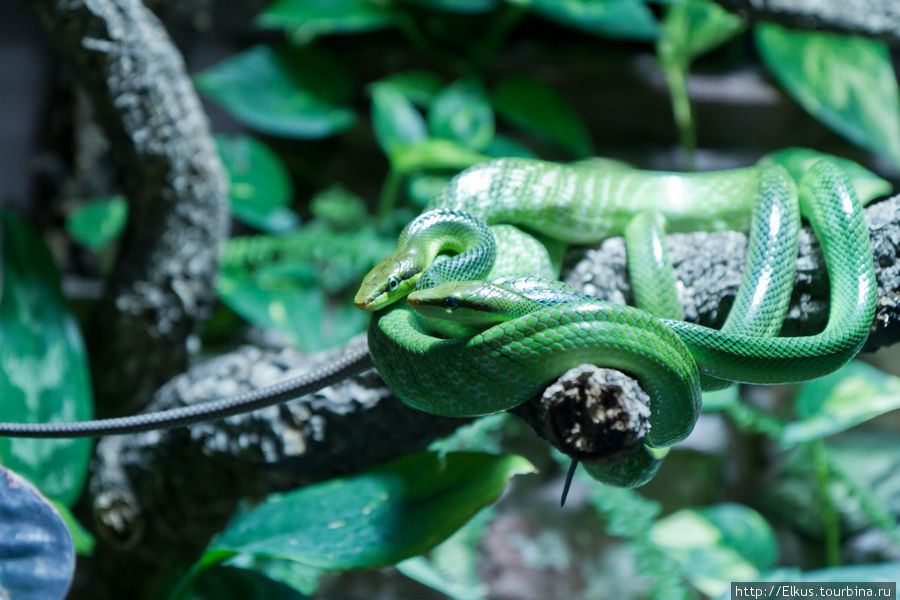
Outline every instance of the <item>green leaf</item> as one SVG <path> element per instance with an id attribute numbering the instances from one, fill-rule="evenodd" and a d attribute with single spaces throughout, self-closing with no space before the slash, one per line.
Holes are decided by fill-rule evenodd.
<path id="1" fill-rule="evenodd" d="M 800 420 L 787 424 L 782 433 L 781 442 L 784 447 L 789 447 L 800 443 L 822 438 L 844 431 L 873 418 L 900 408 L 900 378 L 886 374 L 862 362 L 854 361 L 836 372 L 802 385 L 795 400 L 795 409 Z"/>
<path id="2" fill-rule="evenodd" d="M 0 357 L 0 420 L 30 422 L 73 421 L 92 418 L 92 396 L 85 347 L 77 322 L 71 313 L 60 290 L 59 274 L 44 243 L 23 221 L 9 213 L 0 213 L 2 244 L 2 296 L 0 300 L 0 338 L 4 341 Z M 31 480 L 45 495 L 70 506 L 80 495 L 89 466 L 91 443 L 88 439 L 53 440 L 18 438 L 0 438 L 0 462 Z"/>
<path id="3" fill-rule="evenodd" d="M 357 228 L 363 226 L 367 216 L 366 205 L 362 199 L 339 184 L 336 184 L 317 194 L 310 202 L 310 210 L 315 217 L 324 221 L 337 230 Z"/>
<path id="4" fill-rule="evenodd" d="M 72 538 L 75 553 L 84 556 L 91 556 L 95 547 L 96 541 L 92 535 L 76 518 L 66 506 L 56 501 L 49 501 L 59 514 L 66 526 Z"/>
<path id="5" fill-rule="evenodd" d="M 351 93 L 351 84 L 347 72 L 329 55 L 311 48 L 272 47 L 264 45 L 257 45 L 227 59 L 195 76 L 194 80 L 198 89 L 228 110 L 237 120 L 258 131 L 275 136 L 300 139 L 317 139 L 330 136 L 349 128 L 355 122 L 355 114 L 347 104 Z"/>
<path id="6" fill-rule="evenodd" d="M 276 0 L 257 16 L 256 22 L 262 27 L 287 29 L 296 43 L 307 43 L 317 36 L 335 33 L 355 33 L 380 29 L 392 25 L 394 20 L 393 15 L 386 4 L 368 0 Z"/>
<path id="7" fill-rule="evenodd" d="M 711 0 L 678 0 L 669 7 L 666 13 L 658 46 L 660 57 L 663 61 L 671 61 L 686 65 L 699 56 L 715 48 L 739 33 L 746 27 L 743 19 L 726 10 Z"/>
<path id="8" fill-rule="evenodd" d="M 278 156 L 264 144 L 251 137 L 242 135 L 232 136 L 217 135 L 215 139 L 219 153 L 230 178 L 229 192 L 232 212 L 237 219 L 253 227 L 272 233 L 276 233 L 297 229 L 299 220 L 296 214 L 287 208 L 292 198 L 292 185 L 286 169 Z"/>
<path id="9" fill-rule="evenodd" d="M 887 47 L 884 43 L 864 38 L 828 33 L 789 30 L 771 23 L 759 23 L 754 28 L 755 40 L 763 61 L 783 86 L 805 109 L 827 126 L 859 145 L 884 155 L 900 167 L 900 94 Z"/>
<path id="10" fill-rule="evenodd" d="M 480 84 L 471 80 L 460 80 L 444 88 L 435 98 L 428 113 L 428 125 L 433 137 L 456 141 L 469 148 L 476 150 L 484 150 L 494 137 L 494 115 L 486 93 Z"/>
<path id="11" fill-rule="evenodd" d="M 0 558 L 0 597 L 12 600 L 42 600 L 64 598 L 74 576 L 75 558 L 71 536 L 63 521 L 50 504 L 31 483 L 4 467 L 0 465 Z"/>
<path id="12" fill-rule="evenodd" d="M 426 173 L 415 173 L 409 177 L 407 185 L 407 193 L 413 204 L 421 209 L 425 207 L 433 198 L 437 196 L 450 181 L 452 177 L 445 175 L 434 175 Z"/>
<path id="13" fill-rule="evenodd" d="M 521 76 L 512 76 L 501 81 L 493 92 L 492 99 L 497 114 L 515 126 L 553 142 L 577 157 L 584 157 L 593 153 L 593 146 L 586 128 L 571 105 L 552 88 L 541 82 L 529 77 Z"/>
<path id="14" fill-rule="evenodd" d="M 101 250 L 119 237 L 124 229 L 128 212 L 128 205 L 123 195 L 109 198 L 92 200 L 77 207 L 69 213 L 66 219 L 66 229 L 75 241 L 89 248 L 95 252 Z"/>
<path id="15" fill-rule="evenodd" d="M 731 581 L 752 581 L 762 570 L 771 569 L 777 557 L 777 543 L 772 529 L 761 515 L 748 507 L 736 504 L 720 504 L 700 509 L 683 509 L 656 521 L 650 531 L 650 540 L 681 564 L 687 578 L 697 589 L 710 596 L 720 594 L 729 587 Z"/>
<path id="16" fill-rule="evenodd" d="M 424 118 L 405 95 L 391 84 L 380 83 L 374 85 L 372 89 L 372 123 L 376 140 L 378 144 L 389 158 L 394 161 L 393 154 L 401 147 L 424 140 L 427 136 L 427 128 Z"/>
<path id="17" fill-rule="evenodd" d="M 483 151 L 486 155 L 492 158 L 516 157 L 529 158 L 538 158 L 537 155 L 526 146 L 518 141 L 507 136 L 496 134 L 489 144 Z"/>
<path id="18" fill-rule="evenodd" d="M 452 453 L 440 458 L 434 453 L 421 453 L 406 456 L 358 475 L 309 486 L 268 500 L 253 510 L 235 519 L 212 543 L 198 564 L 201 568 L 235 554 L 261 554 L 293 560 L 317 568 L 338 570 L 375 567 L 392 564 L 427 551 L 451 535 L 484 506 L 497 499 L 513 475 L 533 472 L 532 464 L 520 456 L 471 453 Z"/>
<path id="19" fill-rule="evenodd" d="M 224 303 L 247 320 L 259 326 L 278 331 L 293 343 L 308 351 L 328 348 L 344 342 L 365 329 L 369 316 L 354 307 L 344 295 L 338 301 L 334 296 L 355 285 L 374 264 L 393 249 L 397 239 L 378 235 L 370 226 L 340 232 L 323 219 L 317 219 L 291 234 L 239 237 L 229 240 L 223 253 L 216 288 Z"/>
<path id="20" fill-rule="evenodd" d="M 417 5 L 433 10 L 439 11 L 470 14 L 490 12 L 499 6 L 499 0 L 403 0 L 405 3 Z"/>
<path id="21" fill-rule="evenodd" d="M 890 182 L 882 178 L 855 162 L 848 159 L 806 148 L 798 147 L 790 147 L 768 154 L 761 159 L 758 164 L 778 164 L 784 167 L 794 179 L 798 182 L 807 169 L 816 161 L 822 159 L 830 160 L 839 166 L 851 180 L 862 204 L 865 205 L 879 197 L 889 195 L 892 189 Z"/>
<path id="22" fill-rule="evenodd" d="M 393 155 L 392 162 L 395 169 L 401 173 L 408 173 L 424 169 L 446 169 L 459 170 L 487 160 L 487 156 L 480 154 L 449 140 L 433 139 L 427 139 L 419 143 L 397 148 Z"/>
<path id="23" fill-rule="evenodd" d="M 434 72 L 422 70 L 410 70 L 393 74 L 374 83 L 371 87 L 373 88 L 381 84 L 387 85 L 398 91 L 415 105 L 426 109 L 444 85 L 443 79 Z"/>
<path id="24" fill-rule="evenodd" d="M 553 21 L 591 33 L 609 37 L 650 41 L 656 39 L 659 33 L 659 25 L 652 12 L 642 0 L 507 0 L 509 3 L 527 7 Z"/>
<path id="25" fill-rule="evenodd" d="M 191 588 L 186 597 L 190 600 L 239 600 L 254 599 L 279 600 L 302 600 L 309 597 L 287 585 L 269 578 L 261 572 L 228 566 L 215 566 L 204 571 L 197 579 L 192 582 Z"/>

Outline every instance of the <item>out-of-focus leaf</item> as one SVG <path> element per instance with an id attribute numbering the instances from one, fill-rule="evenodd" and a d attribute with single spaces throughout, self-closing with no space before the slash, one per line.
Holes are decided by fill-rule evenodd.
<path id="1" fill-rule="evenodd" d="M 424 208 L 432 199 L 438 195 L 441 191 L 449 182 L 452 177 L 445 175 L 435 175 L 424 173 L 418 173 L 410 176 L 407 186 L 407 194 L 415 205 L 420 208 Z"/>
<path id="2" fill-rule="evenodd" d="M 335 33 L 353 33 L 380 29 L 393 24 L 393 15 L 385 3 L 368 0 L 276 0 L 258 15 L 256 21 L 262 27 L 286 29 L 297 43 L 306 43 L 317 36 Z"/>
<path id="3" fill-rule="evenodd" d="M 748 581 L 758 576 L 760 572 L 771 568 L 777 557 L 777 543 L 771 527 L 759 513 L 747 507 L 736 504 L 721 504 L 700 509 L 683 509 L 655 522 L 650 531 L 650 540 L 659 547 L 664 548 L 669 555 L 681 564 L 686 576 L 693 585 L 707 595 L 717 595 L 729 587 L 731 581 Z"/>
<path id="4" fill-rule="evenodd" d="M 790 30 L 771 23 L 758 23 L 754 28 L 756 44 L 767 67 L 791 95 L 809 112 L 823 123 L 857 144 L 886 156 L 900 167 L 900 94 L 887 47 L 884 43 L 864 38 L 828 33 Z"/>
<path id="5" fill-rule="evenodd" d="M 492 158 L 516 157 L 529 158 L 539 158 L 527 146 L 507 136 L 497 134 L 483 151 L 488 156 Z"/>
<path id="6" fill-rule="evenodd" d="M 112 198 L 98 199 L 87 202 L 74 209 L 66 218 L 66 229 L 75 241 L 95 251 L 99 251 L 118 238 L 124 229 L 127 218 L 128 208 L 127 202 L 123 196 L 117 196 Z"/>
<path id="7" fill-rule="evenodd" d="M 434 453 L 421 453 L 406 456 L 355 476 L 331 480 L 272 498 L 249 512 L 236 518 L 212 543 L 193 569 L 193 574 L 237 554 L 259 554 L 292 560 L 314 568 L 339 569 L 368 568 L 392 564 L 427 551 L 448 537 L 482 508 L 496 499 L 514 475 L 532 472 L 533 466 L 520 456 L 473 453 L 453 453 L 440 457 Z"/>
<path id="8" fill-rule="evenodd" d="M 738 386 L 734 385 L 722 389 L 713 391 L 706 391 L 702 393 L 702 410 L 705 412 L 715 412 L 723 410 L 733 406 L 739 402 L 740 398 Z"/>
<path id="9" fill-rule="evenodd" d="M 50 501 L 52 505 L 57 511 L 68 529 L 72 538 L 74 550 L 77 555 L 88 556 L 92 555 L 96 541 L 89 531 L 87 531 L 66 506 L 56 501 Z"/>
<path id="10" fill-rule="evenodd" d="M 788 447 L 800 443 L 833 435 L 888 412 L 900 409 L 900 378 L 886 374 L 862 362 L 854 361 L 838 371 L 805 384 L 801 387 L 795 402 L 795 410 L 799 419 L 787 425 L 782 432 L 781 441 L 783 446 Z"/>
<path id="11" fill-rule="evenodd" d="M 572 165 L 578 167 L 601 171 L 633 169 L 634 166 L 624 161 L 599 156 L 595 156 L 573 162 Z"/>
<path id="12" fill-rule="evenodd" d="M 417 5 L 434 10 L 449 12 L 473 14 L 489 12 L 495 9 L 499 6 L 499 0 L 403 0 L 405 3 Z"/>
<path id="13" fill-rule="evenodd" d="M 381 84 L 385 84 L 400 92 L 415 105 L 426 109 L 438 93 L 443 87 L 444 83 L 442 78 L 434 72 L 422 70 L 410 70 L 393 74 L 380 80 L 372 85 L 373 88 Z"/>
<path id="14" fill-rule="evenodd" d="M 720 45 L 745 29 L 745 24 L 743 20 L 710 0 L 677 0 L 667 10 L 658 44 L 658 50 L 663 61 L 675 61 L 686 65 L 694 59 Z"/>
<path id="15" fill-rule="evenodd" d="M 526 7 L 556 22 L 588 32 L 609 37 L 642 40 L 655 40 L 659 33 L 659 25 L 652 12 L 642 0 L 506 0 L 510 3 Z"/>
<path id="16" fill-rule="evenodd" d="M 69 310 L 60 289 L 59 275 L 44 243 L 22 220 L 8 213 L 0 213 L 2 244 L 2 296 L 0 300 L 0 339 L 3 345 L 0 357 L 0 420 L 30 422 L 73 421 L 92 418 L 92 395 L 85 347 L 77 322 Z M 45 495 L 69 506 L 79 497 L 87 473 L 92 443 L 86 439 L 53 440 L 18 438 L 0 438 L 0 462 L 32 481 Z"/>
<path id="17" fill-rule="evenodd" d="M 349 128 L 355 122 L 355 114 L 348 104 L 351 88 L 349 76 L 339 63 L 323 51 L 311 48 L 273 47 L 258 44 L 195 75 L 194 81 L 199 90 L 220 104 L 238 120 L 250 127 L 273 136 L 301 139 L 317 139 L 330 136 Z"/>
<path id="18" fill-rule="evenodd" d="M 293 343 L 308 351 L 329 348 L 344 342 L 365 328 L 368 316 L 344 299 L 335 303 L 328 295 L 342 293 L 350 286 L 356 284 L 374 264 L 393 249 L 397 239 L 377 235 L 371 227 L 338 232 L 327 222 L 318 218 L 296 232 L 275 236 L 252 236 L 233 238 L 227 242 L 222 258 L 216 288 L 223 301 L 233 310 L 256 325 L 278 331 Z"/>
<path id="19" fill-rule="evenodd" d="M 263 143 L 248 136 L 231 136 L 217 135 L 215 141 L 230 179 L 230 195 L 232 212 L 236 218 L 249 225 L 274 234 L 295 229 L 299 222 L 297 215 L 288 208 L 292 195 L 292 185 L 286 169 L 278 156 Z"/>
<path id="20" fill-rule="evenodd" d="M 488 590 L 484 582 L 479 577 L 478 569 L 480 561 L 477 550 L 479 544 L 495 513 L 490 506 L 480 512 L 454 534 L 433 549 L 428 556 L 418 556 L 410 558 L 397 564 L 397 569 L 405 575 L 456 600 L 482 600 L 486 598 Z"/>
<path id="21" fill-rule="evenodd" d="M 0 465 L 0 597 L 12 600 L 44 600 L 64 598 L 74 576 L 75 556 L 72 540 L 66 525 L 47 500 L 24 478 Z"/>
<path id="22" fill-rule="evenodd" d="M 242 600 L 255 599 L 278 600 L 303 600 L 309 597 L 289 586 L 269 578 L 264 574 L 257 571 L 227 566 L 218 565 L 206 570 L 193 581 L 190 590 L 182 597 L 191 600 Z"/>
<path id="23" fill-rule="evenodd" d="M 376 140 L 384 152 L 393 160 L 393 155 L 400 147 L 409 145 L 424 140 L 427 136 L 427 128 L 425 120 L 409 99 L 391 84 L 380 83 L 374 85 L 372 89 L 372 123 Z"/>
<path id="24" fill-rule="evenodd" d="M 367 216 L 366 207 L 362 199 L 339 184 L 336 184 L 317 194 L 312 200 L 310 204 L 311 211 L 316 218 L 323 220 L 336 229 L 352 229 L 362 226 Z"/>
<path id="25" fill-rule="evenodd" d="M 489 158 L 449 140 L 435 139 L 427 139 L 419 143 L 398 148 L 393 155 L 393 166 L 399 173 L 408 173 L 425 169 L 442 169 L 459 170 L 484 161 Z"/>
<path id="26" fill-rule="evenodd" d="M 432 136 L 456 141 L 474 150 L 482 150 L 492 141 L 494 134 L 494 115 L 488 98 L 482 86 L 475 81 L 467 80 L 460 80 L 444 88 L 435 98 L 428 113 L 428 123 Z"/>
<path id="27" fill-rule="evenodd" d="M 512 76 L 501 81 L 493 92 L 492 98 L 494 107 L 497 114 L 515 126 L 544 138 L 558 145 L 579 158 L 592 154 L 593 148 L 591 140 L 586 128 L 574 109 L 554 89 L 539 81 L 526 76 Z"/>
<path id="28" fill-rule="evenodd" d="M 862 204 L 867 204 L 876 198 L 887 195 L 891 192 L 892 187 L 890 183 L 857 163 L 848 159 L 806 148 L 796 147 L 790 147 L 767 154 L 760 160 L 758 164 L 778 164 L 784 167 L 798 183 L 807 169 L 816 161 L 822 159 L 827 159 L 833 162 L 843 170 L 851 180 Z"/>

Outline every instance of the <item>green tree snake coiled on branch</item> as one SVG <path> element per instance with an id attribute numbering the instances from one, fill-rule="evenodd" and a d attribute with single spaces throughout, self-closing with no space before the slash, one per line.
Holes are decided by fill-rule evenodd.
<path id="1" fill-rule="evenodd" d="M 499 159 L 464 170 L 400 236 L 396 250 L 369 273 L 354 300 L 358 307 L 377 311 L 370 324 L 369 343 L 374 364 L 390 388 L 410 407 L 446 416 L 477 416 L 510 409 L 530 399 L 569 368 L 585 363 L 615 368 L 633 375 L 651 398 L 649 446 L 664 449 L 689 435 L 699 413 L 701 384 L 710 389 L 728 382 L 787 383 L 815 378 L 835 370 L 856 355 L 866 338 L 875 313 L 876 287 L 869 236 L 859 200 L 847 176 L 829 160 L 814 162 L 796 184 L 780 165 L 765 165 L 712 173 L 683 174 L 627 170 L 597 170 L 524 159 Z M 750 229 L 747 267 L 732 310 L 721 331 L 682 321 L 662 235 L 663 224 L 671 231 Z M 625 233 L 632 280 L 640 308 L 612 304 L 585 296 L 556 283 L 556 261 L 541 243 L 546 237 L 567 243 L 590 243 Z M 801 213 L 809 221 L 822 246 L 830 279 L 830 312 L 827 327 L 817 335 L 801 337 L 777 337 L 788 306 L 794 274 Z M 641 483 L 652 475 L 651 460 L 637 459 L 635 463 L 591 471 L 599 479 L 626 486 Z M 397 302 L 415 290 L 409 302 Z"/>

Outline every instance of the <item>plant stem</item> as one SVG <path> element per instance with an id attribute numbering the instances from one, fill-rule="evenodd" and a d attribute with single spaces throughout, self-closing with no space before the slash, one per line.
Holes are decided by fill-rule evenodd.
<path id="1" fill-rule="evenodd" d="M 822 521 L 825 533 L 825 557 L 827 566 L 831 567 L 840 565 L 840 525 L 836 509 L 832 500 L 829 489 L 832 480 L 826 446 L 822 440 L 816 440 L 809 444 L 813 459 L 813 468 L 822 500 Z"/>
<path id="2" fill-rule="evenodd" d="M 685 152 L 687 169 L 693 171 L 695 167 L 696 134 L 691 105 L 686 85 L 688 65 L 682 61 L 662 59 L 662 67 L 669 89 L 673 114 L 679 133 L 680 143 Z"/>
<path id="3" fill-rule="evenodd" d="M 392 166 L 389 170 L 382 185 L 377 214 L 377 218 L 381 221 L 385 220 L 390 214 L 396 206 L 400 190 L 400 185 L 403 179 L 403 174 Z"/>

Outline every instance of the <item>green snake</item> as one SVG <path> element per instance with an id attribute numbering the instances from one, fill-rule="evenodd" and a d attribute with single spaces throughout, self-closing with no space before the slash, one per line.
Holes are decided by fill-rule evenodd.
<path id="1" fill-rule="evenodd" d="M 446 416 L 478 416 L 512 408 L 538 395 L 542 389 L 569 368 L 588 362 L 633 374 L 652 399 L 647 451 L 654 455 L 688 436 L 699 414 L 701 382 L 710 389 L 724 382 L 785 383 L 812 379 L 832 371 L 854 357 L 865 341 L 874 316 L 876 286 L 867 226 L 854 188 L 841 169 L 825 159 L 813 163 L 796 184 L 781 166 L 768 164 L 728 171 L 688 174 L 627 170 L 595 170 L 525 159 L 499 159 L 464 170 L 401 234 L 396 250 L 368 273 L 354 301 L 360 308 L 377 311 L 370 323 L 369 344 L 374 364 L 388 385 L 408 406 Z M 750 230 L 747 267 L 731 313 L 721 331 L 682 321 L 661 231 L 664 223 L 669 231 Z M 555 286 L 557 262 L 544 245 L 593 243 L 625 233 L 635 297 L 644 309 L 609 303 Z M 777 338 L 790 298 L 799 229 L 798 210 L 809 221 L 822 246 L 831 286 L 829 323 L 819 335 Z M 616 484 L 637 485 L 652 476 L 654 460 L 645 456 L 591 474 Z M 546 285 L 512 283 L 490 284 L 491 279 L 540 276 Z M 449 336 L 441 322 L 452 322 L 458 329 Z M 411 302 L 397 302 L 416 290 Z M 429 318 L 421 319 L 410 304 Z"/>

